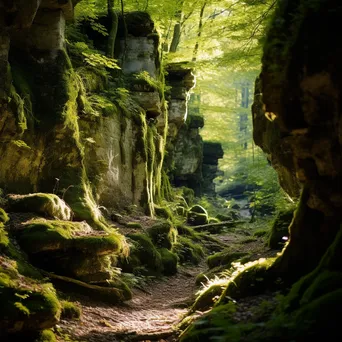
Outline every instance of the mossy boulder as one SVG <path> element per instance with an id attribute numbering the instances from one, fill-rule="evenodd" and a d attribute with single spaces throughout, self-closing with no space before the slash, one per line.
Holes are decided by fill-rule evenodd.
<path id="1" fill-rule="evenodd" d="M 173 217 L 172 210 L 171 212 L 170 208 L 163 206 L 159 206 L 155 205 L 154 207 L 155 213 L 156 215 L 165 219 L 170 219 L 171 221 Z"/>
<path id="2" fill-rule="evenodd" d="M 203 247 L 199 244 L 194 242 L 194 241 L 187 237 L 181 236 L 179 236 L 176 243 L 173 245 L 173 249 L 172 250 L 178 257 L 180 262 L 183 263 L 189 262 L 194 264 L 198 264 L 203 257 L 204 255 L 204 251 Z"/>
<path id="3" fill-rule="evenodd" d="M 21 275 L 18 271 L 16 262 L 6 257 L 0 256 L 0 300 L 1 304 L 0 309 L 0 337 L 10 333 L 34 332 L 34 331 L 47 329 L 52 327 L 58 322 L 61 311 L 61 307 L 56 295 L 55 291 L 51 284 L 46 283 L 42 284 L 35 280 Z"/>
<path id="4" fill-rule="evenodd" d="M 129 257 L 124 259 L 120 261 L 120 266 L 124 271 L 129 272 L 133 272 L 138 269 L 147 274 L 152 273 L 161 273 L 163 268 L 162 259 L 160 254 L 156 247 L 153 243 L 151 239 L 148 235 L 140 233 L 126 235 L 131 240 L 133 244 L 131 248 Z"/>
<path id="5" fill-rule="evenodd" d="M 45 330 L 41 331 L 35 339 L 34 342 L 57 342 L 56 336 L 52 330 L 46 329 L 48 330 Z"/>
<path id="6" fill-rule="evenodd" d="M 261 259 L 245 264 L 241 269 L 237 271 L 232 279 L 228 283 L 220 299 L 220 303 L 225 303 L 226 299 L 231 297 L 235 299 L 250 296 L 257 295 L 268 290 L 273 290 L 277 288 L 279 284 L 280 280 L 275 273 L 270 270 L 276 258 L 270 258 L 268 259 Z"/>
<path id="7" fill-rule="evenodd" d="M 147 232 L 151 239 L 154 245 L 160 248 L 164 248 L 171 249 L 174 243 L 176 242 L 177 238 L 177 231 L 170 222 L 161 222 L 154 225 L 147 230 Z"/>
<path id="8" fill-rule="evenodd" d="M 163 270 L 163 274 L 166 275 L 172 275 L 177 273 L 177 267 L 178 259 L 177 255 L 166 248 L 161 248 L 159 251 L 160 254 L 162 259 Z"/>
<path id="9" fill-rule="evenodd" d="M 215 267 L 224 265 L 230 267 L 231 263 L 239 259 L 248 255 L 248 253 L 242 252 L 232 251 L 231 249 L 227 249 L 223 251 L 212 255 L 207 258 L 207 262 L 209 269 L 215 268 Z"/>
<path id="10" fill-rule="evenodd" d="M 30 254 L 36 254 L 42 252 L 65 250 L 73 250 L 76 252 L 89 253 L 95 255 L 105 255 L 120 251 L 121 248 L 122 236 L 114 231 L 112 234 L 106 233 L 99 233 L 94 231 L 84 222 L 73 222 L 37 219 L 39 220 L 30 221 L 23 226 L 25 227 L 18 232 L 18 239 L 19 243 L 26 252 Z"/>
<path id="11" fill-rule="evenodd" d="M 68 205 L 61 199 L 57 195 L 44 193 L 32 193 L 34 194 L 20 195 L 8 195 L 8 201 L 9 211 L 18 212 L 31 212 L 35 213 L 52 218 L 55 218 L 61 220 L 70 220 L 72 216 L 72 212 Z"/>
<path id="12" fill-rule="evenodd" d="M 7 223 L 9 219 L 9 218 L 6 212 L 1 208 L 0 209 L 0 224 L 3 223 Z"/>
<path id="13" fill-rule="evenodd" d="M 68 319 L 73 320 L 78 319 L 81 317 L 82 311 L 80 307 L 76 304 L 72 302 L 68 301 L 61 301 L 61 308 L 62 306 L 61 313 L 61 318 L 64 319 Z"/>
<path id="14" fill-rule="evenodd" d="M 189 210 L 187 216 L 187 223 L 193 226 L 203 225 L 208 223 L 209 221 L 208 214 L 207 212 L 202 206 L 198 205 L 193 205 Z"/>
<path id="15" fill-rule="evenodd" d="M 111 278 L 111 260 L 109 256 L 115 254 L 121 254 L 125 242 L 122 236 L 114 231 L 109 233 L 94 231 L 84 222 L 53 221 L 53 220 L 36 219 L 24 224 L 22 229 L 16 231 L 17 240 L 22 249 L 30 256 L 30 259 L 33 264 L 47 271 L 66 276 L 71 277 L 87 282 L 94 282 L 108 280 Z"/>
<path id="16" fill-rule="evenodd" d="M 224 284 L 222 283 L 213 283 L 200 293 L 197 298 L 195 302 L 191 308 L 191 311 L 205 311 L 212 307 L 221 295 L 224 289 Z"/>
<path id="17" fill-rule="evenodd" d="M 285 241 L 283 238 L 284 236 L 287 237 L 289 236 L 289 226 L 293 218 L 293 209 L 289 209 L 287 210 L 283 210 L 279 212 L 273 222 L 268 242 L 268 246 L 273 249 L 282 249 L 284 245 Z"/>

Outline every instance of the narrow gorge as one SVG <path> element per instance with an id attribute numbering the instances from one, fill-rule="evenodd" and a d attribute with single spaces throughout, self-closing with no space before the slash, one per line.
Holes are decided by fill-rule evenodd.
<path id="1" fill-rule="evenodd" d="M 342 79 L 338 59 L 342 52 L 335 36 L 341 21 L 342 7 L 336 0 L 264 0 L 143 1 L 65 0 L 0 0 L 0 340 L 37 342 L 130 341 L 237 341 L 307 341 L 310 337 L 340 341 L 341 287 L 342 127 L 340 97 Z"/>

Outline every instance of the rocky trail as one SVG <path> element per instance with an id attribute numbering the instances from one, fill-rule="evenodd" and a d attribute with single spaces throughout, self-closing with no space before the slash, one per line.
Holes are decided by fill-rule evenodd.
<path id="1" fill-rule="evenodd" d="M 178 341 L 175 327 L 187 313 L 189 307 L 194 301 L 195 295 L 199 288 L 195 283 L 196 276 L 207 269 L 205 259 L 198 265 L 182 265 L 176 275 L 168 277 L 146 279 L 139 287 L 133 288 L 133 299 L 117 306 L 96 301 L 90 298 L 77 295 L 69 295 L 67 299 L 77 302 L 82 308 L 83 313 L 79 321 L 70 321 L 62 320 L 56 329 L 59 342 L 71 341 L 84 342 L 149 341 Z M 246 237 L 246 230 L 238 229 L 233 232 L 225 232 L 215 236 L 227 246 L 239 246 L 240 250 L 253 253 L 252 259 L 273 256 L 274 252 L 269 250 L 262 239 L 255 239 Z M 256 312 L 252 307 L 257 307 L 262 301 L 274 301 L 274 294 L 267 294 L 256 297 L 250 297 L 243 300 L 237 305 L 236 320 L 241 321 L 252 319 Z M 198 315 L 204 314 L 198 311 Z M 241 241 L 246 242 L 241 245 Z"/>

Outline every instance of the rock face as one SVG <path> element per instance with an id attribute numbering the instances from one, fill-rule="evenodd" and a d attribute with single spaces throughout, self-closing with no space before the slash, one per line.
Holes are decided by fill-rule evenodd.
<path id="1" fill-rule="evenodd" d="M 342 164 L 341 145 L 342 141 L 341 98 L 340 94 L 342 73 L 339 60 L 342 54 L 341 49 L 333 34 L 340 26 L 341 8 L 336 6 L 336 1 L 325 1 L 307 2 L 287 1 L 280 4 L 268 35 L 264 50 L 262 74 L 257 82 L 256 100 L 253 107 L 254 133 L 255 142 L 266 152 L 278 173 L 281 183 L 291 196 L 297 195 L 299 187 L 304 188 L 300 203 L 290 229 L 290 242 L 283 255 L 283 264 L 303 272 L 314 267 L 334 238 L 339 228 L 341 220 L 342 195 L 341 190 L 342 178 Z"/>
<path id="2" fill-rule="evenodd" d="M 175 186 L 185 186 L 194 190 L 196 195 L 199 196 L 205 193 L 211 195 L 215 194 L 213 179 L 218 176 L 217 160 L 223 157 L 222 145 L 203 141 L 199 131 L 204 125 L 204 118 L 199 112 L 199 107 L 189 106 L 190 90 L 195 86 L 195 80 L 191 69 L 181 64 L 173 64 L 168 66 L 166 79 L 167 85 L 171 87 L 167 100 L 169 104 L 168 123 L 168 141 L 167 150 L 169 155 L 165 162 L 170 170 L 169 174 L 172 181 Z M 208 146 L 216 146 L 211 148 Z"/>
<path id="3" fill-rule="evenodd" d="M 220 143 L 210 142 L 205 141 L 203 147 L 203 162 L 202 166 L 203 186 L 203 193 L 210 195 L 215 195 L 215 185 L 213 180 L 221 174 L 218 168 L 218 159 L 223 158 L 224 153 L 222 147 Z"/>
<path id="4" fill-rule="evenodd" d="M 153 214 L 153 203 L 158 196 L 165 140 L 162 130 L 158 133 L 152 119 L 165 113 L 160 90 L 160 64 L 158 48 L 158 38 L 149 15 L 135 12 L 126 16 L 127 36 L 125 40 L 120 32 L 117 37 L 118 59 L 121 64 L 123 79 L 131 93 L 118 90 L 109 83 L 106 73 L 90 66 L 74 69 L 65 48 L 65 20 L 71 17 L 72 7 L 71 2 L 43 1 L 29 19 L 20 15 L 30 13 L 20 7 L 6 8 L 0 23 L 1 54 L 0 58 L 1 84 L 1 115 L 0 119 L 1 145 L 0 187 L 14 193 L 43 192 L 54 192 L 64 198 L 73 211 L 76 218 L 101 227 L 101 216 L 98 205 L 110 208 L 122 208 L 132 203 Z M 18 29 L 13 31 L 8 25 L 9 16 Z"/>

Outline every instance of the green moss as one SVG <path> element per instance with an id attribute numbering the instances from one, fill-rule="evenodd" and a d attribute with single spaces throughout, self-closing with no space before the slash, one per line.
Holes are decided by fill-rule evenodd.
<path id="1" fill-rule="evenodd" d="M 224 303 L 226 299 L 231 297 L 235 299 L 238 298 L 255 295 L 259 294 L 267 290 L 273 290 L 278 288 L 281 281 L 274 272 L 270 271 L 273 264 L 276 258 L 270 258 L 268 259 L 261 259 L 248 263 L 239 269 L 234 275 L 231 279 L 221 297 L 219 303 Z"/>
<path id="2" fill-rule="evenodd" d="M 191 309 L 192 312 L 199 310 L 200 311 L 205 311 L 212 307 L 221 295 L 224 289 L 224 284 L 220 283 L 216 284 L 217 283 L 213 282 L 200 293 L 196 299 L 196 300 Z"/>
<path id="3" fill-rule="evenodd" d="M 10 331 L 14 333 L 26 330 L 33 331 L 51 327 L 56 323 L 59 318 L 60 312 L 60 305 L 55 292 L 51 284 L 41 284 L 29 278 L 24 277 L 18 273 L 16 263 L 12 260 L 1 257 L 0 276 L 0 301 L 2 304 L 0 307 L 0 317 L 6 317 L 6 319 L 0 321 L 0 327 L 1 331 Z"/>
<path id="4" fill-rule="evenodd" d="M 173 227 L 171 223 L 167 222 L 161 222 L 154 225 L 147 230 L 148 235 L 150 236 L 153 243 L 157 246 L 161 248 L 164 248 L 171 249 L 174 243 L 176 242 L 177 238 L 177 230 Z"/>
<path id="5" fill-rule="evenodd" d="M 186 187 L 182 187 L 182 196 L 186 201 L 188 206 L 192 205 L 193 201 L 194 203 L 195 195 L 194 190 Z"/>
<path id="6" fill-rule="evenodd" d="M 20 244 L 27 253 L 34 254 L 42 252 L 55 251 L 60 250 L 73 249 L 80 252 L 94 254 L 106 254 L 119 251 L 121 248 L 122 237 L 117 233 L 98 235 L 90 235 L 88 230 L 89 226 L 77 222 L 55 221 L 35 220 L 37 221 L 32 221 L 19 233 L 18 240 Z M 75 236 L 75 234 L 84 232 L 89 234 L 88 235 L 82 236 Z"/>
<path id="7" fill-rule="evenodd" d="M 173 219 L 173 215 L 170 209 L 169 208 L 155 205 L 154 207 L 155 213 L 158 216 L 163 218 L 172 220 Z"/>
<path id="8" fill-rule="evenodd" d="M 57 342 L 56 336 L 52 330 L 43 330 L 35 340 L 34 342 Z"/>
<path id="9" fill-rule="evenodd" d="M 193 242 L 192 240 L 186 237 L 180 236 L 179 235 L 177 242 L 173 245 L 173 249 L 172 250 L 178 257 L 180 262 L 182 263 L 189 262 L 194 264 L 198 264 L 203 257 L 204 255 L 204 251 L 202 246 Z"/>
<path id="10" fill-rule="evenodd" d="M 131 253 L 128 259 L 128 264 L 131 263 L 133 268 L 141 265 L 146 267 L 147 269 L 157 273 L 162 271 L 162 259 L 160 254 L 148 236 L 144 234 L 129 234 L 128 237 L 135 242 L 133 248 L 131 249 Z"/>
<path id="11" fill-rule="evenodd" d="M 142 227 L 141 223 L 137 222 L 129 222 L 124 225 L 128 228 L 131 228 L 142 229 Z"/>
<path id="12" fill-rule="evenodd" d="M 68 220 L 71 216 L 71 212 L 70 208 L 66 205 L 64 201 L 57 196 L 53 194 L 41 193 L 33 193 L 35 194 L 21 195 L 12 195 L 8 196 L 8 204 L 11 211 L 18 212 L 34 212 L 42 215 L 60 219 L 64 220 Z"/>
<path id="13" fill-rule="evenodd" d="M 194 239 L 198 238 L 197 237 L 197 233 L 193 230 L 195 229 L 188 227 L 184 225 L 179 225 L 176 227 L 179 234 L 180 235 L 188 236 Z"/>
<path id="14" fill-rule="evenodd" d="M 228 304 L 217 307 L 212 310 L 208 313 L 204 315 L 198 320 L 193 324 L 188 327 L 181 335 L 180 342 L 205 342 L 214 340 L 218 339 L 224 341 L 235 341 L 233 342 L 241 341 L 239 331 L 236 329 L 229 337 L 229 331 L 233 323 L 233 315 L 235 312 L 235 305 L 232 303 L 228 303 Z"/>
<path id="15" fill-rule="evenodd" d="M 191 212 L 192 212 L 200 214 L 204 214 L 208 215 L 207 210 L 202 207 L 202 206 L 199 205 L 195 205 L 193 206 L 188 210 Z"/>
<path id="16" fill-rule="evenodd" d="M 1 208 L 0 209 L 0 224 L 3 223 L 7 223 L 9 220 L 9 218 L 6 212 Z"/>
<path id="17" fill-rule="evenodd" d="M 218 223 L 221 221 L 218 219 L 213 217 L 209 217 L 208 222 L 209 223 Z"/>
<path id="18" fill-rule="evenodd" d="M 232 251 L 231 249 L 227 249 L 223 251 L 210 256 L 207 258 L 207 262 L 209 269 L 211 269 L 215 267 L 224 265 L 230 267 L 231 263 L 247 255 L 249 253 Z"/>
<path id="19" fill-rule="evenodd" d="M 258 241 L 256 237 L 247 237 L 242 239 L 238 242 L 241 244 L 246 244 Z"/>
<path id="20" fill-rule="evenodd" d="M 280 249 L 282 248 L 284 244 L 284 240 L 282 239 L 284 236 L 288 237 L 289 235 L 289 226 L 293 218 L 293 209 L 289 209 L 289 210 L 280 211 L 277 215 L 272 225 L 268 243 L 268 246 L 273 249 Z"/>
<path id="21" fill-rule="evenodd" d="M 255 231 L 254 230 L 253 236 L 259 238 L 259 237 L 263 237 L 267 235 L 269 232 L 269 230 L 267 229 L 259 229 Z"/>
<path id="22" fill-rule="evenodd" d="M 208 218 L 207 214 L 201 214 L 194 212 L 189 211 L 187 215 L 187 223 L 193 226 L 195 226 L 204 225 L 208 223 Z"/>
<path id="23" fill-rule="evenodd" d="M 201 273 L 197 275 L 195 282 L 197 286 L 198 285 L 199 285 L 207 283 L 208 280 L 212 280 L 217 277 L 221 275 L 222 273 L 223 272 L 227 270 L 232 266 L 228 265 L 222 265 L 220 266 L 214 267 L 211 269 Z"/>
<path id="24" fill-rule="evenodd" d="M 9 244 L 9 239 L 7 235 L 7 232 L 5 231 L 2 223 L 0 223 L 0 253 L 3 253 L 7 248 Z"/>
<path id="25" fill-rule="evenodd" d="M 82 80 L 85 90 L 88 93 L 96 93 L 104 91 L 106 86 L 108 82 L 108 75 L 99 68 L 91 67 L 92 66 L 87 66 L 85 67 L 81 67 L 76 70 L 77 73 Z"/>
<path id="26" fill-rule="evenodd" d="M 62 310 L 61 313 L 61 318 L 64 319 L 80 319 L 82 312 L 81 308 L 79 306 L 72 302 L 66 301 L 61 301 Z"/>
<path id="27" fill-rule="evenodd" d="M 177 255 L 173 253 L 166 248 L 162 248 L 158 250 L 160 254 L 162 259 L 163 270 L 163 274 L 168 275 L 172 275 L 177 273 L 177 264 L 178 260 Z"/>
<path id="28" fill-rule="evenodd" d="M 300 301 L 301 306 L 309 303 L 318 298 L 331 292 L 333 292 L 341 288 L 342 288 L 342 273 L 340 272 L 325 271 L 318 275 L 310 286 L 304 293 Z"/>

